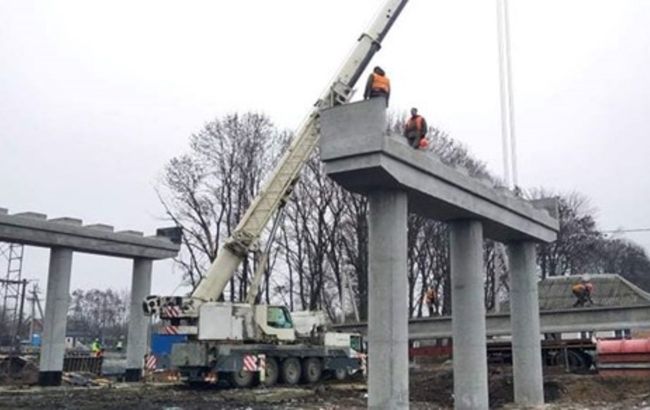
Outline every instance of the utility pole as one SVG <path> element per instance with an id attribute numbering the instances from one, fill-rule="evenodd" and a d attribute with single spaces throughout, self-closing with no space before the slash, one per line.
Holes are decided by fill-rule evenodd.
<path id="1" fill-rule="evenodd" d="M 30 339 L 30 343 L 33 343 L 34 335 L 35 331 L 36 313 L 36 308 L 38 308 L 41 320 L 43 317 L 43 313 L 42 308 L 40 304 L 40 300 L 38 296 L 39 291 L 38 290 L 38 286 L 35 282 L 31 291 L 31 296 L 28 300 L 31 304 L 31 314 L 29 334 Z"/>
<path id="2" fill-rule="evenodd" d="M 27 285 L 28 281 L 23 278 L 22 283 L 19 311 L 18 316 L 18 320 L 16 324 L 14 336 L 14 350 L 18 355 L 21 350 L 21 333 L 24 314 L 24 305 Z"/>
<path id="3" fill-rule="evenodd" d="M 14 352 L 18 353 L 20 350 L 20 338 L 24 313 L 24 304 L 26 292 L 26 287 L 28 282 L 26 279 L 20 280 L 16 280 L 0 279 L 0 283 L 6 287 L 13 286 L 17 286 L 18 292 L 16 296 L 18 305 L 15 309 L 15 316 L 13 322 L 14 327 L 10 331 L 11 340 L 9 346 L 13 347 Z"/>
<path id="4" fill-rule="evenodd" d="M 518 187 L 516 147 L 513 94 L 511 64 L 510 34 L 509 23 L 508 0 L 496 0 L 497 6 L 497 25 L 499 57 L 499 67 L 501 114 L 502 142 L 504 173 L 505 182 L 510 189 Z"/>
<path id="5" fill-rule="evenodd" d="M 0 323 L 7 326 L 6 334 L 2 335 L 6 337 L 5 340 L 12 337 L 15 333 L 18 323 L 18 310 L 20 302 L 22 279 L 22 268 L 24 252 L 24 246 L 20 244 L 0 242 L 0 253 L 6 260 L 7 267 L 5 277 L 0 279 L 0 297 L 2 300 L 2 312 L 0 319 Z M 14 340 L 9 340 L 8 346 L 14 346 Z"/>

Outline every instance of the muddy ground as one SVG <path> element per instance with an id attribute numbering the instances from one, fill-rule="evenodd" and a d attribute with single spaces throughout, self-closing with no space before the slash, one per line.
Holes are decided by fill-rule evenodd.
<path id="1" fill-rule="evenodd" d="M 224 388 L 191 389 L 177 384 L 149 383 L 133 384 L 117 383 L 102 387 L 69 387 L 45 388 L 22 386 L 0 386 L 0 409 L 84 409 L 97 410 L 104 409 L 163 410 L 248 409 L 252 410 L 273 409 L 366 409 L 366 387 L 361 379 L 345 383 L 328 382 L 308 387 L 240 390 Z M 650 409 L 650 380 L 642 378 L 604 378 L 597 375 L 575 375 L 559 373 L 545 376 L 546 408 L 550 410 L 563 409 L 614 409 L 618 410 L 639 409 Z M 450 368 L 430 367 L 412 370 L 410 380 L 411 409 L 452 409 L 452 374 Z M 497 409 L 518 409 L 513 403 L 512 378 L 509 368 L 490 368 L 490 407 Z"/>

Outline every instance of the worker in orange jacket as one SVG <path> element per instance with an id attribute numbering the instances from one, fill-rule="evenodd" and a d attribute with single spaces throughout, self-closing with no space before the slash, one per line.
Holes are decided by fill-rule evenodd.
<path id="1" fill-rule="evenodd" d="M 437 294 L 434 288 L 429 286 L 423 296 L 423 301 L 427 307 L 429 314 L 430 317 L 434 316 L 434 309 L 437 302 Z"/>
<path id="2" fill-rule="evenodd" d="M 426 135 L 428 128 L 426 121 L 418 112 L 417 108 L 411 108 L 411 117 L 407 121 L 404 127 L 404 135 L 407 139 L 410 146 L 416 149 L 419 148 L 425 148 L 429 145 L 426 140 Z"/>
<path id="3" fill-rule="evenodd" d="M 573 294 L 577 299 L 573 306 L 574 307 L 580 307 L 584 306 L 588 301 L 590 306 L 594 304 L 591 298 L 591 294 L 593 289 L 593 285 L 586 279 L 582 279 L 581 281 L 573 285 L 571 289 Z"/>
<path id="4" fill-rule="evenodd" d="M 368 99 L 378 97 L 384 97 L 386 101 L 386 106 L 388 106 L 389 99 L 391 90 L 390 81 L 383 70 L 379 66 L 375 66 L 372 72 L 369 76 L 366 85 L 364 95 L 364 99 Z"/>

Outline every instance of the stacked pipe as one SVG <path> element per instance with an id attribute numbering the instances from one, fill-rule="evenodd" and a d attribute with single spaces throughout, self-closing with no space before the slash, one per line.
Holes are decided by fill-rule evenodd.
<path id="1" fill-rule="evenodd" d="M 604 376 L 650 376 L 650 338 L 646 339 L 610 340 L 600 340 L 597 342 L 598 366 L 599 373 Z"/>

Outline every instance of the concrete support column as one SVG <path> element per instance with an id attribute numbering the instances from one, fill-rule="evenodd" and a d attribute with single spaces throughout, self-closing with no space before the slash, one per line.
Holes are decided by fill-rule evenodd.
<path id="1" fill-rule="evenodd" d="M 453 366 L 455 410 L 488 410 L 488 392 L 485 315 L 484 294 L 483 245 L 483 231 L 481 222 L 472 220 L 458 220 L 450 223 L 450 262 L 451 266 L 452 304 Z"/>
<path id="2" fill-rule="evenodd" d="M 148 335 L 149 325 L 149 318 L 144 315 L 142 304 L 145 297 L 149 295 L 151 290 L 152 260 L 148 259 L 134 259 L 132 278 L 130 311 L 129 312 L 129 323 L 127 345 L 127 364 L 125 377 L 126 381 L 138 381 L 141 379 L 144 360 L 144 356 L 147 352 Z"/>
<path id="3" fill-rule="evenodd" d="M 369 351 L 368 404 L 369 409 L 409 409 L 408 344 L 408 330 L 407 255 L 407 194 L 400 191 L 376 191 L 369 194 L 369 294 L 368 347 Z"/>
<path id="4" fill-rule="evenodd" d="M 515 403 L 522 405 L 540 405 L 544 404 L 541 352 L 540 326 L 537 277 L 536 272 L 536 253 L 535 244 L 531 242 L 508 243 L 508 254 L 510 269 L 510 306 L 512 330 L 513 371 L 514 383 L 514 393 Z"/>
<path id="5" fill-rule="evenodd" d="M 65 347 L 65 339 L 68 309 L 69 305 L 70 282 L 73 252 L 70 248 L 52 248 L 50 254 L 44 323 L 40 352 L 39 377 L 39 386 L 57 386 L 61 384 Z"/>

